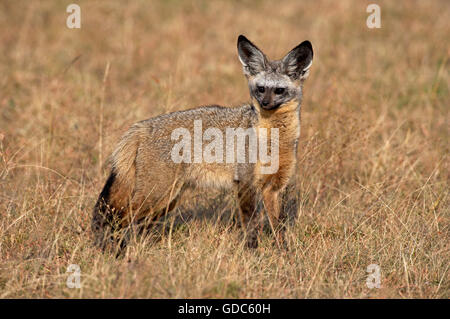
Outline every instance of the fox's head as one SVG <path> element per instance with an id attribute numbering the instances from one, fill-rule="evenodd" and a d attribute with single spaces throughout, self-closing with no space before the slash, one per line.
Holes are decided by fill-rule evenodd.
<path id="1" fill-rule="evenodd" d="M 308 41 L 304 41 L 293 49 L 281 60 L 269 60 L 266 55 L 244 36 L 240 35 L 237 43 L 239 58 L 243 66 L 244 73 L 247 78 L 252 99 L 256 100 L 259 107 L 266 110 L 274 110 L 281 107 L 285 104 L 294 100 L 301 101 L 303 81 L 308 77 L 309 69 L 312 65 L 313 53 L 312 44 Z"/>

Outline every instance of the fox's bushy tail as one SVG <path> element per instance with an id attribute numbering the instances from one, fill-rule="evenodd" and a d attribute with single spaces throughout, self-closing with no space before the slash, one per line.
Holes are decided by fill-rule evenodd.
<path id="1" fill-rule="evenodd" d="M 118 146 L 111 156 L 112 168 L 109 176 L 99 196 L 94 209 L 91 225 L 92 232 L 93 232 L 96 245 L 104 249 L 108 243 L 114 242 L 114 233 L 123 226 L 124 218 L 134 191 L 136 171 L 135 161 L 139 144 L 139 137 L 136 126 L 132 126 L 122 138 Z"/>

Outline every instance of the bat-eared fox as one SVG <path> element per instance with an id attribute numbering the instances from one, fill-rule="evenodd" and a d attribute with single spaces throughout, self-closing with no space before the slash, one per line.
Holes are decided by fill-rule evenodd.
<path id="1" fill-rule="evenodd" d="M 207 190 L 213 188 L 236 193 L 240 224 L 243 228 L 247 247 L 258 247 L 258 237 L 264 216 L 268 216 L 269 225 L 278 243 L 283 237 L 285 211 L 284 194 L 297 172 L 297 147 L 300 134 L 300 114 L 303 82 L 308 76 L 313 57 L 313 50 L 310 41 L 304 41 L 293 49 L 282 60 L 269 60 L 266 55 L 244 36 L 240 35 L 237 42 L 238 55 L 248 82 L 251 99 L 249 103 L 236 107 L 208 106 L 165 114 L 136 123 L 130 127 L 120 140 L 111 157 L 111 172 L 100 194 L 93 213 L 92 226 L 96 244 L 104 249 L 108 247 L 123 247 L 126 242 L 124 234 L 135 225 L 146 223 L 151 226 L 160 218 L 175 208 L 183 192 L 190 188 Z M 251 141 L 255 141 L 254 137 L 260 138 L 259 156 L 265 145 L 269 150 L 265 157 L 270 157 L 272 170 L 267 168 L 267 159 L 256 158 Z M 233 145 L 236 137 L 238 146 Z"/>

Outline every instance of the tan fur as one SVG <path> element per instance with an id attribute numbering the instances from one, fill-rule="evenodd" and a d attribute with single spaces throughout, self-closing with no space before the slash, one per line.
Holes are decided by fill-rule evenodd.
<path id="1" fill-rule="evenodd" d="M 180 119 L 180 114 L 174 113 L 162 118 L 157 118 L 135 124 L 125 133 L 112 155 L 112 169 L 116 176 L 116 182 L 111 186 L 109 204 L 120 217 L 122 227 L 145 217 L 152 219 L 174 208 L 182 190 L 188 187 L 194 187 L 206 190 L 213 188 L 230 190 L 238 184 L 256 188 L 253 192 L 261 194 L 272 225 L 276 227 L 279 215 L 278 195 L 285 187 L 293 174 L 296 161 L 296 143 L 299 136 L 300 122 L 298 108 L 298 101 L 293 101 L 274 111 L 269 112 L 246 105 L 235 108 L 219 108 L 214 112 L 206 108 L 187 111 Z M 213 125 L 223 131 L 223 137 L 227 127 L 260 128 L 279 128 L 279 169 L 274 175 L 264 175 L 259 173 L 260 163 L 243 165 L 231 164 L 206 163 L 176 164 L 170 158 L 170 151 L 174 141 L 170 141 L 170 135 L 174 128 L 185 127 L 193 133 L 193 125 L 189 123 L 196 119 L 203 119 L 203 130 Z M 212 121 L 208 113 L 216 113 L 221 119 Z M 228 113 L 233 114 L 226 121 L 223 117 Z"/>
<path id="2" fill-rule="evenodd" d="M 252 97 L 252 103 L 233 108 L 214 106 L 205 107 L 163 115 L 134 124 L 123 136 L 111 157 L 112 167 L 111 174 L 100 196 L 94 211 L 92 226 L 99 242 L 105 237 L 103 233 L 106 228 L 116 230 L 143 219 L 152 222 L 175 208 L 184 190 L 191 188 L 198 188 L 208 192 L 212 187 L 229 191 L 236 189 L 240 208 L 240 219 L 248 234 L 247 242 L 251 247 L 256 245 L 256 230 L 262 221 L 258 210 L 258 200 L 262 199 L 272 230 L 276 232 L 280 219 L 280 196 L 295 173 L 296 163 L 297 145 L 300 133 L 300 106 L 301 92 L 297 98 L 291 98 L 276 107 L 269 109 L 264 108 Z M 172 140 L 171 135 L 174 130 L 181 128 L 188 130 L 194 139 L 194 123 L 197 119 L 202 121 L 202 136 L 206 129 L 211 128 L 220 129 L 225 140 L 227 128 L 254 129 L 258 132 L 261 128 L 267 129 L 269 146 L 271 142 L 270 129 L 276 127 L 279 131 L 278 147 L 279 157 L 278 169 L 275 173 L 267 175 L 261 173 L 262 162 L 250 163 L 208 163 L 204 161 L 187 163 L 175 163 L 171 157 L 172 148 L 176 142 Z M 287 75 L 281 75 L 281 81 L 287 82 Z M 191 161 L 194 156 L 194 146 L 191 146 Z M 120 219 L 118 224 L 110 225 L 114 219 Z M 302 82 L 294 83 L 294 87 L 300 87 Z M 246 157 L 248 162 L 248 144 L 246 144 Z M 249 80 L 254 81 L 253 77 L 246 75 Z M 274 74 L 267 76 L 274 79 Z"/>
<path id="3" fill-rule="evenodd" d="M 280 190 L 284 188 L 292 175 L 292 171 L 296 162 L 296 144 L 300 134 L 300 128 L 299 103 L 297 100 L 292 100 L 274 111 L 269 111 L 261 110 L 260 120 L 257 125 L 258 128 L 278 128 L 280 137 L 279 142 L 279 171 L 274 175 L 263 175 L 259 177 L 264 186 L 269 179 L 272 183 L 271 189 Z"/>

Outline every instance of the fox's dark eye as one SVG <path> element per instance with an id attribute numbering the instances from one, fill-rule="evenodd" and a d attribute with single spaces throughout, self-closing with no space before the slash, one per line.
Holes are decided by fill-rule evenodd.
<path id="1" fill-rule="evenodd" d="M 263 93 L 265 92 L 265 88 L 262 86 L 258 86 L 257 88 L 258 92 Z"/>
<path id="2" fill-rule="evenodd" d="M 284 93 L 285 92 L 285 88 L 276 88 L 275 90 L 275 94 L 279 95 Z"/>

